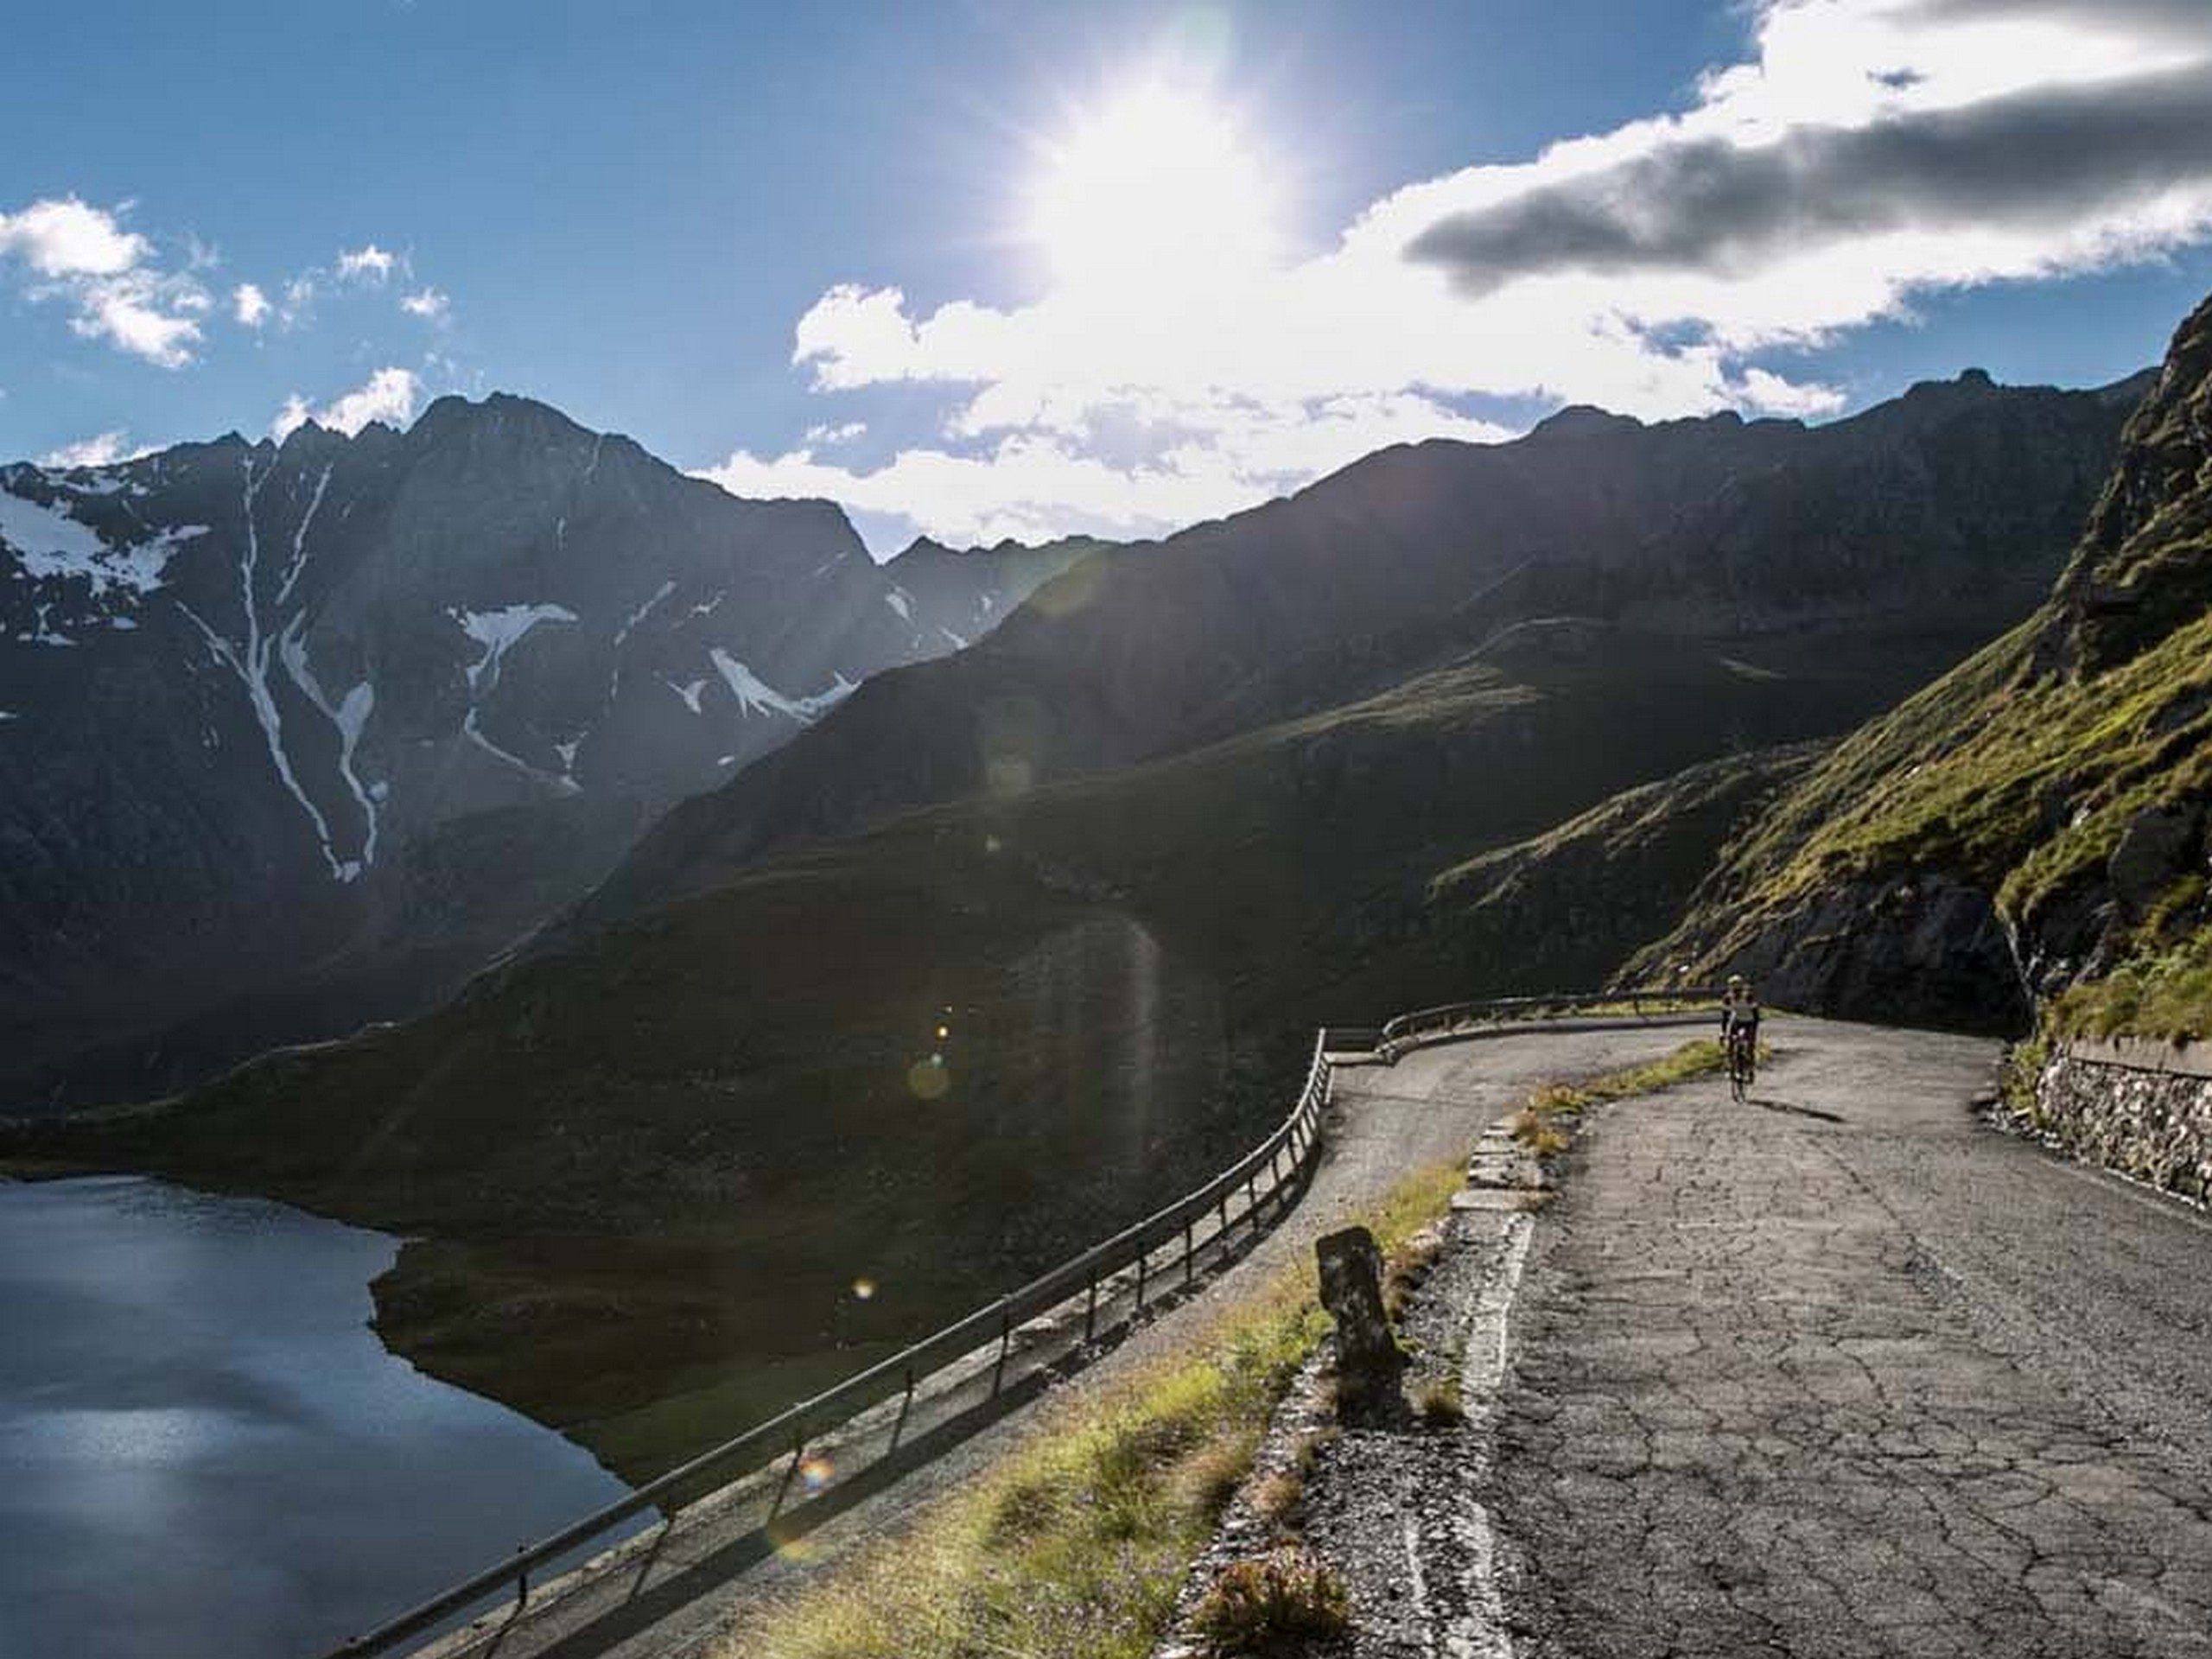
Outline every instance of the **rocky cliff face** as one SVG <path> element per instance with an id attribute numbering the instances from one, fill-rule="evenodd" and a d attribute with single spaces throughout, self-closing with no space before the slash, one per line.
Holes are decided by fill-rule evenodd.
<path id="1" fill-rule="evenodd" d="M 280 445 L 225 438 L 101 469 L 0 468 L 0 1105 L 162 1090 L 263 1042 L 320 1036 L 423 1005 L 599 876 L 652 816 L 745 766 L 823 716 L 872 672 L 952 649 L 950 637 L 921 621 L 830 504 L 745 502 L 665 467 L 626 439 L 584 430 L 545 405 L 498 395 L 480 404 L 443 398 L 404 434 L 376 425 L 351 439 L 307 425 Z M 957 610 L 963 566 L 943 575 L 937 602 Z"/>
<path id="2" fill-rule="evenodd" d="M 1758 969 L 1774 1000 L 1845 1014 L 2017 1029 L 2047 1006 L 2068 1026 L 2212 1034 L 2212 302 L 2182 324 L 2166 362 L 2129 424 L 2088 529 L 2049 600 L 2025 625 L 1838 747 L 1712 875 L 1682 927 L 1642 957 L 1632 972 L 1676 958 Z"/>

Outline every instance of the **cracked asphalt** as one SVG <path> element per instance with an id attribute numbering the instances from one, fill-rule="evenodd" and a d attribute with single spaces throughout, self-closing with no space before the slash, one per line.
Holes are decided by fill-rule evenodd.
<path id="1" fill-rule="evenodd" d="M 1644 1656 L 1999 1656 L 2005 1659 L 2212 1655 L 2212 1226 L 2201 1214 L 1986 1128 L 1971 1113 L 1993 1081 L 1993 1044 L 1938 1035 L 1791 1020 L 1770 1024 L 1777 1057 L 1744 1106 L 1714 1081 L 1602 1111 L 1567 1158 L 1561 1198 L 1544 1214 L 1513 1321 L 1516 1346 L 1496 1419 L 1496 1457 L 1483 1492 L 1503 1533 L 1505 1605 L 1522 1659 Z M 1452 1060 L 1447 1048 L 1405 1060 L 1396 1079 Z"/>

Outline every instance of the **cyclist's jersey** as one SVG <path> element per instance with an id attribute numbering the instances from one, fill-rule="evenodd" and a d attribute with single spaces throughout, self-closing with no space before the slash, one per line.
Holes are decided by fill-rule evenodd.
<path id="1" fill-rule="evenodd" d="M 1739 1027 L 1746 1028 L 1756 1035 L 1760 1020 L 1760 1008 L 1756 995 L 1747 995 L 1738 996 L 1732 993 L 1723 997 L 1720 1017 L 1724 1035 L 1731 1034 Z"/>

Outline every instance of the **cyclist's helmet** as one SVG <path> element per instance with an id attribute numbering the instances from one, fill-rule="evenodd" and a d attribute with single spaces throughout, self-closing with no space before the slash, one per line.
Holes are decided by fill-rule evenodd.
<path id="1" fill-rule="evenodd" d="M 1732 989 L 1746 988 L 1748 982 L 1742 974 L 1732 974 L 1727 979 L 1726 983 L 1729 988 Z"/>

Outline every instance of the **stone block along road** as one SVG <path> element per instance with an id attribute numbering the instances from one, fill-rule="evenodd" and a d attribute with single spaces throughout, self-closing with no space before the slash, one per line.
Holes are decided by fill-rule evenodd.
<path id="1" fill-rule="evenodd" d="M 1703 1082 L 1601 1111 L 1568 1156 L 1560 1199 L 1541 1217 L 1518 1303 L 1484 1499 L 1497 1520 L 1510 1649 L 1523 1659 L 1899 1656 L 2050 1659 L 2212 1655 L 2212 1225 L 2201 1212 L 1986 1128 L 1972 1107 L 1993 1090 L 1996 1046 L 1968 1039 L 1795 1020 L 1770 1023 L 1775 1057 L 1745 1105 L 1731 1104 L 1724 1083 Z M 1443 1047 L 1403 1060 L 1389 1085 L 1402 1093 L 1471 1056 Z"/>

